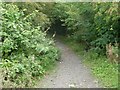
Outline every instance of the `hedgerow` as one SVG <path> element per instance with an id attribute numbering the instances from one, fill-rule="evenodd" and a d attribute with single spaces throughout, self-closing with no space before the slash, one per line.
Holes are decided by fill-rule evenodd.
<path id="1" fill-rule="evenodd" d="M 49 30 L 50 26 L 57 21 L 61 21 L 63 26 L 67 27 L 67 36 L 69 36 L 72 40 L 76 41 L 81 44 L 81 43 L 86 47 L 84 48 L 86 51 L 95 52 L 99 56 L 105 55 L 114 62 L 118 61 L 119 57 L 118 56 L 118 51 L 119 53 L 118 47 L 120 38 L 118 36 L 118 31 L 120 27 L 119 23 L 120 17 L 118 10 L 119 4 L 114 2 L 106 3 L 52 3 L 32 3 L 28 2 L 30 3 L 24 3 L 0 4 L 2 8 L 0 10 L 2 17 L 0 17 L 1 21 L 2 19 L 2 25 L 1 23 L 2 28 L 0 34 L 0 40 L 2 43 L 0 48 L 2 52 L 1 51 L 2 58 L 2 62 L 0 65 L 2 65 L 3 73 L 4 80 L 3 81 L 4 86 L 9 83 L 10 85 L 8 86 L 23 87 L 27 87 L 32 85 L 35 78 L 40 76 L 43 75 L 46 69 L 45 68 L 52 63 L 57 59 L 58 59 L 58 51 L 55 47 L 54 42 L 52 39 L 46 38 L 46 31 Z M 55 30 L 58 31 L 61 29 L 56 26 L 55 25 Z"/>
<path id="2" fill-rule="evenodd" d="M 46 15 L 36 10 L 29 14 L 24 14 L 25 10 L 26 9 L 23 9 L 19 10 L 19 9 L 16 5 L 12 4 L 9 4 L 3 3 L 1 4 L 0 4 L 2 8 L 2 16 L 1 18 L 2 22 L 1 24 L 2 28 L 0 32 L 0 35 L 2 44 L 0 47 L 1 50 L 0 51 L 2 51 L 2 58 L 1 62 L 3 73 L 2 71 L 3 81 L 3 87 L 29 87 L 33 85 L 35 80 L 36 79 L 44 74 L 46 70 L 47 65 L 49 65 L 55 62 L 55 61 L 58 57 L 58 49 L 56 48 L 53 40 L 46 37 L 46 32 L 44 32 L 42 31 L 49 27 L 45 24 L 48 23 L 49 25 L 50 22 Z M 43 17 L 38 17 L 45 20 L 41 21 L 43 22 L 39 22 L 39 25 L 33 24 L 33 21 L 34 17 L 37 17 L 38 13 Z"/>
<path id="3" fill-rule="evenodd" d="M 86 49 L 88 50 L 92 49 L 91 50 L 97 51 L 95 52 L 102 55 L 105 55 L 107 51 L 108 57 L 110 53 L 117 54 L 118 56 L 118 49 L 115 50 L 109 53 L 110 47 L 111 49 L 118 48 L 118 44 L 120 39 L 119 39 L 118 35 L 119 25 L 119 21 L 120 17 L 118 9 L 119 5 L 118 3 L 97 3 L 91 3 L 93 2 L 85 3 L 78 3 L 74 2 L 76 3 L 59 3 L 55 4 L 54 8 L 53 9 L 53 18 L 60 20 L 64 23 L 62 25 L 67 27 L 67 33 L 69 37 L 74 39 L 75 41 L 84 43 L 86 45 Z M 114 56 L 111 55 L 110 58 Z M 115 53 L 113 52 L 116 51 Z M 116 60 L 118 60 L 117 58 Z"/>

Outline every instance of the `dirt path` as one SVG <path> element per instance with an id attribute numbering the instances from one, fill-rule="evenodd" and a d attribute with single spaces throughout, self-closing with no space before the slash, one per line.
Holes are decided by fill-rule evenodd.
<path id="1" fill-rule="evenodd" d="M 62 55 L 61 56 L 61 62 L 60 60 L 55 71 L 49 75 L 45 76 L 46 77 L 42 80 L 41 81 L 37 86 L 37 87 L 42 88 L 68 88 L 72 87 L 81 88 L 96 88 L 101 86 L 98 86 L 98 80 L 97 82 L 90 73 L 90 70 L 87 68 L 82 64 L 80 59 L 70 48 L 59 41 L 56 42 L 57 47 L 59 47 L 61 51 Z"/>

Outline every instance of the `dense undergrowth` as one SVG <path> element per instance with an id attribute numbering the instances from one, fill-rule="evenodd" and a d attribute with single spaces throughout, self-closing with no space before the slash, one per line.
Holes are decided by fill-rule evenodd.
<path id="1" fill-rule="evenodd" d="M 4 4 L 0 4 L 2 8 L 1 10 L 2 12 L 2 18 L 1 16 L 2 22 L 2 29 L 0 33 L 1 40 L 2 42 L 1 49 L 0 51 L 2 51 L 2 60 L 1 66 L 2 64 L 3 87 L 32 87 L 36 79 L 40 78 L 43 74 L 44 75 L 47 69 L 47 68 L 50 64 L 52 65 L 58 57 L 58 49 L 56 48 L 53 40 L 46 37 L 46 32 L 43 32 L 48 25 L 45 23 L 49 23 L 49 19 L 43 13 L 36 10 L 35 10 L 31 13 L 26 14 L 24 13 L 25 9 L 21 10 L 15 5 L 13 4 L 8 4 L 2 3 Z M 37 25 L 33 23 L 34 18 L 38 13 L 41 14 L 39 19 L 44 19 L 41 23 L 40 21 L 38 27 Z"/>
<path id="2" fill-rule="evenodd" d="M 56 4 L 55 5 L 53 9 L 53 17 L 62 21 L 63 22 L 65 22 L 62 25 L 67 27 L 67 33 L 69 37 L 71 37 L 78 42 L 86 43 L 85 44 L 88 50 L 90 49 L 94 49 L 95 52 L 99 54 L 106 55 L 106 51 L 107 53 L 109 58 L 113 60 L 119 60 L 117 59 L 113 59 L 114 55 L 109 55 L 112 53 L 117 54 L 118 54 L 118 49 L 117 51 L 119 40 L 120 40 L 118 36 L 119 30 L 119 22 L 120 16 L 118 10 L 119 4 L 117 3 L 61 3 L 59 4 L 60 3 Z M 111 52 L 109 50 L 110 48 L 115 49 Z M 118 56 L 119 55 L 115 56 L 118 57 Z"/>
<path id="3" fill-rule="evenodd" d="M 2 20 L 2 29 L 0 33 L 0 40 L 2 43 L 0 47 L 1 51 L 2 59 L 0 64 L 0 68 L 2 65 L 3 73 L 3 85 L 6 87 L 30 87 L 36 79 L 42 76 L 45 72 L 49 66 L 55 62 L 55 60 L 59 58 L 58 50 L 55 46 L 54 42 L 52 38 L 46 37 L 46 32 L 53 29 L 53 32 L 59 32 L 64 35 L 72 39 L 67 39 L 69 44 L 75 51 L 84 56 L 84 61 L 89 64 L 92 68 L 93 72 L 96 76 L 102 80 L 104 86 L 109 87 L 117 87 L 118 79 L 117 74 L 118 76 L 118 68 L 119 56 L 119 52 L 118 48 L 120 39 L 118 36 L 120 32 L 119 33 L 120 24 L 119 26 L 120 16 L 118 10 L 119 4 L 111 2 L 109 3 L 39 3 L 33 3 L 29 2 L 27 3 L 6 3 L 0 4 L 1 7 L 0 12 L 2 16 L 0 20 Z M 62 25 L 63 28 L 58 27 L 57 25 Z"/>

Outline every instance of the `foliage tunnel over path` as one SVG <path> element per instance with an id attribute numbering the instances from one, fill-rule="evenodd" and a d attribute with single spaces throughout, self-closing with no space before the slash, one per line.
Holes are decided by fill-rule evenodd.
<path id="1" fill-rule="evenodd" d="M 63 4 L 58 3 L 57 5 L 56 3 L 52 11 L 53 16 L 56 20 L 56 18 L 60 19 L 63 23 L 63 26 L 67 26 L 68 34 L 72 38 L 76 41 L 79 42 L 83 42 L 88 46 L 95 51 L 100 54 L 105 54 L 106 50 L 106 46 L 110 44 L 116 47 L 118 47 L 119 42 L 120 38 L 118 36 L 119 30 L 120 28 L 119 23 L 120 15 L 118 11 L 119 4 L 117 3 L 61 3 Z"/>
<path id="2" fill-rule="evenodd" d="M 27 87 L 31 86 L 31 85 L 36 78 L 41 76 L 45 73 L 46 69 L 47 66 L 55 62 L 56 59 L 58 59 L 58 51 L 55 47 L 54 41 L 51 39 L 46 37 L 46 36 L 47 29 L 62 35 L 66 35 L 73 40 L 79 43 L 83 43 L 87 48 L 87 49 L 97 53 L 100 55 L 107 55 L 109 59 L 110 59 L 115 62 L 119 60 L 118 53 L 118 47 L 120 40 L 118 36 L 120 27 L 119 23 L 120 19 L 120 14 L 118 11 L 119 3 L 113 3 L 115 2 L 107 3 L 32 3 L 28 2 L 30 3 L 11 3 L 7 4 L 7 3 L 0 4 L 1 8 L 2 8 L 0 11 L 2 15 L 0 18 L 2 21 L 2 30 L 0 33 L 1 40 L 2 44 L 0 47 L 2 56 L 2 65 L 4 80 L 3 79 L 3 84 L 7 87 L 6 82 L 7 84 L 9 83 L 8 87 L 12 86 L 17 87 Z"/>

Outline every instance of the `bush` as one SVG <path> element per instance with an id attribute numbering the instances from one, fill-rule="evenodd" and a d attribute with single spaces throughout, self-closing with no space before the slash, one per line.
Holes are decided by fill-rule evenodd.
<path id="1" fill-rule="evenodd" d="M 58 57 L 58 51 L 56 47 L 55 49 L 54 41 L 51 39 L 46 38 L 46 33 L 44 32 L 42 32 L 41 28 L 43 25 L 45 30 L 46 26 L 42 24 L 44 23 L 39 23 L 39 26 L 34 26 L 31 21 L 37 15 L 35 14 L 39 12 L 37 11 L 33 11 L 33 13 L 26 15 L 24 14 L 24 10 L 19 10 L 19 8 L 15 5 L 11 4 L 7 4 L 3 3 L 5 4 L 0 4 L 2 7 L 2 29 L 0 33 L 0 37 L 2 37 L 1 42 L 2 40 L 2 46 L 1 44 L 0 48 L 2 52 L 2 64 L 4 80 L 3 81 L 3 85 L 6 87 L 28 87 L 32 86 L 35 78 L 39 77 L 44 74 L 45 70 L 45 67 L 47 67 L 47 65 L 52 64 Z M 44 24 L 49 23 L 48 20 L 44 14 L 43 17 L 45 16 L 46 20 L 43 21 L 45 22 Z"/>
<path id="2" fill-rule="evenodd" d="M 87 47 L 89 46 L 93 49 L 98 53 L 104 55 L 105 55 L 106 51 L 106 45 L 110 43 L 113 45 L 114 45 L 116 41 L 118 44 L 119 40 L 118 35 L 119 26 L 118 21 L 120 18 L 120 17 L 118 13 L 118 3 L 114 3 L 110 2 L 112 3 L 59 3 L 55 4 L 55 6 L 53 12 L 53 17 L 59 19 L 64 22 L 63 26 L 67 26 L 67 31 L 69 35 L 70 36 L 75 40 L 78 42 L 84 42 Z"/>

